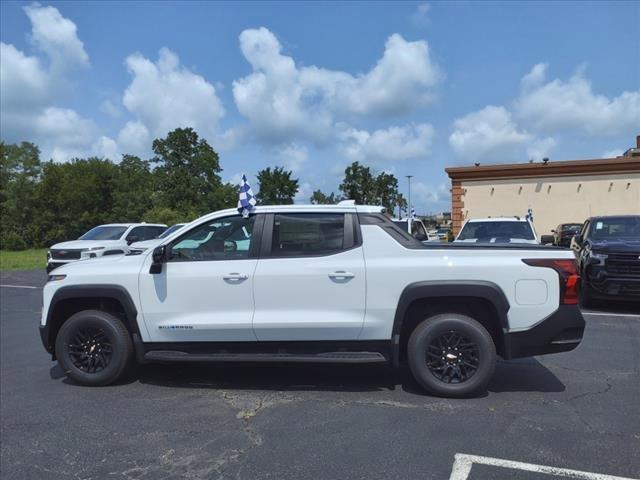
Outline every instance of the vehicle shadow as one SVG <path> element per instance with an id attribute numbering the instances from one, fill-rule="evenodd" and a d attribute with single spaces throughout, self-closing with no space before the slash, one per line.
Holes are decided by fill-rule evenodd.
<path id="1" fill-rule="evenodd" d="M 488 386 L 488 390 L 493 393 L 508 392 L 538 392 L 543 393 L 558 392 L 562 392 L 566 390 L 565 385 L 557 378 L 555 374 L 542 364 L 535 358 L 526 358 L 517 360 L 503 361 L 499 361 L 496 366 L 496 370 L 493 378 Z"/>
<path id="2" fill-rule="evenodd" d="M 411 394 L 426 395 L 406 367 L 397 369 L 387 366 L 359 365 L 268 364 L 243 363 L 239 364 L 201 364 L 139 365 L 131 381 L 139 380 L 139 383 L 178 388 L 194 388 L 240 390 L 306 391 L 366 392 L 401 390 Z M 488 387 L 488 392 L 563 392 L 566 386 L 548 369 L 534 358 L 512 361 L 499 361 L 493 378 Z"/>

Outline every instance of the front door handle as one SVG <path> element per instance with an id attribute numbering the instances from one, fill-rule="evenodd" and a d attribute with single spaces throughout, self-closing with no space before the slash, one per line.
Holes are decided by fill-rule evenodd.
<path id="1" fill-rule="evenodd" d="M 228 273 L 230 274 L 223 275 L 223 279 L 229 281 L 239 281 L 248 279 L 250 277 L 246 274 L 234 273 Z"/>
<path id="2" fill-rule="evenodd" d="M 345 271 L 336 271 L 335 272 L 331 272 L 328 276 L 333 279 L 345 279 L 354 278 L 355 274 L 351 272 Z"/>

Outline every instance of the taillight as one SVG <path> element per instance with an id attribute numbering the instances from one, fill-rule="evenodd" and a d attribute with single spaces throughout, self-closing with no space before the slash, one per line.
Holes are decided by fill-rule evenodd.
<path id="1" fill-rule="evenodd" d="M 558 273 L 560 281 L 560 304 L 569 305 L 577 305 L 579 300 L 580 277 L 575 260 L 570 259 L 523 259 L 523 262 L 531 266 L 552 268 Z"/>

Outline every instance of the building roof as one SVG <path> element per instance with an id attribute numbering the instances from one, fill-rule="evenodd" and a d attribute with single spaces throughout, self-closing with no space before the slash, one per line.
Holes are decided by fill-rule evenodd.
<path id="1" fill-rule="evenodd" d="M 499 164 L 492 164 L 475 166 L 455 167 L 445 168 L 446 172 L 452 180 L 482 180 L 516 178 L 545 177 L 559 176 L 612 174 L 617 173 L 628 173 L 633 172 L 640 173 L 640 156 L 620 156 L 613 158 L 609 158 L 585 160 L 556 161 L 525 163 Z"/>

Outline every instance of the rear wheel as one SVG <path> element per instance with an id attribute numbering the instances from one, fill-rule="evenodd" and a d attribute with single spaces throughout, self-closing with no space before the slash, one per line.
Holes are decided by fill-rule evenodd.
<path id="1" fill-rule="evenodd" d="M 494 372 L 496 360 L 495 346 L 490 334 L 479 322 L 465 315 L 452 313 L 436 315 L 425 320 L 411 333 L 407 348 L 408 362 L 413 375 L 420 385 L 431 394 L 447 397 L 464 397 L 473 395 L 484 391 Z"/>
<path id="2" fill-rule="evenodd" d="M 85 310 L 77 313 L 70 317 L 61 327 L 56 338 L 55 350 L 58 361 L 68 377 L 83 385 L 101 386 L 111 384 L 121 377 L 127 368 L 132 356 L 133 349 L 130 335 L 126 328 L 119 319 L 108 313 L 96 310 Z"/>

